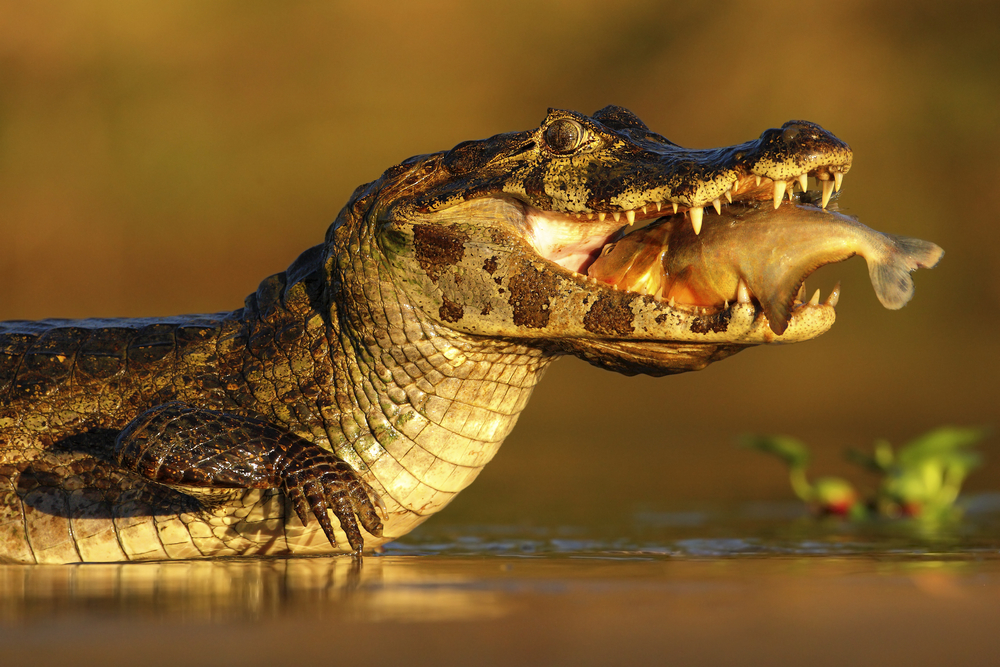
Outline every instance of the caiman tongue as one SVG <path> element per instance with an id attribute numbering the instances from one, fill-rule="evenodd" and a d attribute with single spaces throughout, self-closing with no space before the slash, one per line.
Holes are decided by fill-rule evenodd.
<path id="1" fill-rule="evenodd" d="M 680 215 L 663 218 L 604 247 L 600 256 L 588 269 L 588 276 L 621 289 L 654 296 L 675 306 L 725 308 L 729 303 L 758 301 L 774 333 L 783 334 L 801 299 L 804 279 L 821 266 L 860 254 L 867 259 L 872 283 L 881 302 L 888 308 L 900 308 L 913 296 L 911 270 L 934 266 L 944 251 L 932 243 L 880 233 L 847 216 L 815 206 L 785 203 L 775 210 L 769 205 L 726 206 L 720 215 L 707 218 L 700 234 L 696 234 Z M 826 303 L 836 305 L 840 288 L 830 295 Z M 818 291 L 810 303 L 818 303 Z"/>

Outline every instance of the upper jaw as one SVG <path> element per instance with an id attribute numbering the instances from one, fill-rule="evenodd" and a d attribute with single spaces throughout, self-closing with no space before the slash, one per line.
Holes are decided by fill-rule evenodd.
<path id="1" fill-rule="evenodd" d="M 850 170 L 850 161 L 842 164 L 822 164 L 796 172 L 792 170 L 771 170 L 771 176 L 754 173 L 726 174 L 706 184 L 696 194 L 683 197 L 672 197 L 661 188 L 646 191 L 639 195 L 621 195 L 601 210 L 586 209 L 561 212 L 535 210 L 533 227 L 547 230 L 538 234 L 542 247 L 551 242 L 543 237 L 548 236 L 559 239 L 558 243 L 564 243 L 572 234 L 600 236 L 607 230 L 617 231 L 626 225 L 680 213 L 686 214 L 695 233 L 699 233 L 703 223 L 706 208 L 720 214 L 724 206 L 734 203 L 771 200 L 776 210 L 785 199 L 791 201 L 796 188 L 803 193 L 809 191 L 809 178 L 814 180 L 817 201 L 826 208 L 833 194 L 841 190 L 844 175 Z M 571 232 L 561 228 L 564 223 L 575 222 L 596 223 L 585 232 Z M 558 263 L 573 269 L 570 264 Z"/>
<path id="2" fill-rule="evenodd" d="M 625 132 L 626 141 L 642 149 L 596 170 L 601 175 L 582 179 L 588 196 L 564 194 L 573 190 L 574 179 L 553 174 L 547 193 L 552 199 L 551 207 L 537 201 L 536 206 L 565 213 L 579 220 L 613 221 L 632 224 L 643 219 L 671 213 L 686 213 L 696 233 L 700 230 L 706 208 L 713 208 L 718 212 L 732 202 L 772 200 L 775 209 L 798 188 L 807 192 L 810 178 L 814 180 L 819 202 L 825 209 L 833 193 L 840 190 L 844 176 L 851 168 L 853 153 L 848 145 L 816 124 L 805 121 L 790 121 L 780 128 L 767 130 L 756 140 L 720 149 L 683 149 L 655 135 L 638 136 L 631 131 Z"/>

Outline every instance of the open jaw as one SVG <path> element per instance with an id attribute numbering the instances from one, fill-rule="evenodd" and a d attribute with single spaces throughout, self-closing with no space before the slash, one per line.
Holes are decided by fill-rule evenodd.
<path id="1" fill-rule="evenodd" d="M 652 296 L 674 308 L 699 313 L 723 311 L 733 304 L 762 304 L 740 276 L 731 294 L 712 294 L 690 288 L 683 275 L 666 275 L 664 258 L 671 251 L 665 239 L 671 231 L 682 225 L 689 225 L 694 234 L 699 235 L 705 223 L 704 207 L 683 206 L 671 201 L 651 201 L 634 210 L 566 214 L 529 208 L 525 221 L 526 237 L 537 253 L 546 259 L 584 277 L 590 282 L 609 285 L 612 289 Z M 722 199 L 716 197 L 711 204 L 717 218 L 709 214 L 708 225 L 724 225 L 732 221 L 730 206 L 771 201 L 776 211 L 784 200 L 795 202 L 795 186 L 801 190 L 799 200 L 818 201 L 825 210 L 834 191 L 839 192 L 846 169 L 832 166 L 819 168 L 786 181 L 749 174 L 735 180 Z M 794 307 L 806 303 L 834 308 L 840 297 L 839 283 L 821 304 L 818 290 L 807 303 L 803 300 L 805 274 L 798 277 Z M 808 191 L 808 176 L 813 176 L 819 190 Z M 786 322 L 770 326 L 777 333 L 784 331 Z M 723 271 L 730 267 L 718 266 L 718 270 Z"/>
<path id="2" fill-rule="evenodd" d="M 839 212 L 826 209 L 823 193 L 806 191 L 777 206 L 747 197 L 725 207 L 695 230 L 683 213 L 658 216 L 646 214 L 652 223 L 626 232 L 629 225 L 614 225 L 607 219 L 588 222 L 568 220 L 566 215 L 530 211 L 525 218 L 536 252 L 586 280 L 591 286 L 650 297 L 663 307 L 701 317 L 718 316 L 729 322 L 738 308 L 756 320 L 760 313 L 773 336 L 783 336 L 794 319 L 804 315 L 813 321 L 804 326 L 810 335 L 795 334 L 781 340 L 802 340 L 825 331 L 819 320 L 833 321 L 833 311 L 840 297 L 839 284 L 823 302 L 818 289 L 807 302 L 804 280 L 819 267 L 858 255 L 867 261 L 872 286 L 880 302 L 888 309 L 902 308 L 913 296 L 912 272 L 919 268 L 933 268 L 944 253 L 940 247 L 927 241 L 878 232 Z"/>

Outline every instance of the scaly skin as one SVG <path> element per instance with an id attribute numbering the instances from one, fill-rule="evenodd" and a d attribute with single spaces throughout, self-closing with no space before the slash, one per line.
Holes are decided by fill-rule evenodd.
<path id="1" fill-rule="evenodd" d="M 788 181 L 805 172 L 826 180 L 850 167 L 850 149 L 813 124 L 794 122 L 739 146 L 711 151 L 683 149 L 652 133 L 625 109 L 610 106 L 591 117 L 553 109 L 538 129 L 498 136 L 404 162 L 355 192 L 321 244 L 303 253 L 286 272 L 267 278 L 239 311 L 163 319 L 12 322 L 0 324 L 0 561 L 53 563 L 347 552 L 373 548 L 408 532 L 447 503 L 475 478 L 509 433 L 550 360 L 569 353 L 618 372 L 661 375 L 697 369 L 746 347 L 776 339 L 757 303 L 732 304 L 709 313 L 596 283 L 585 277 L 586 265 L 628 219 L 658 216 L 656 205 L 695 210 L 728 193 L 736 199 L 770 198 L 774 181 Z M 823 304 L 799 307 L 780 341 L 806 340 L 830 328 L 834 308 Z"/>

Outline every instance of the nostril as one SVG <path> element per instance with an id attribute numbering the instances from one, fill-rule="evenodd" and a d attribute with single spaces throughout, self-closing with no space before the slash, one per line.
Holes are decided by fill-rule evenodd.
<path id="1" fill-rule="evenodd" d="M 799 134 L 801 130 L 801 127 L 796 125 L 791 125 L 783 130 L 782 135 L 783 140 L 787 143 L 793 141 Z"/>

